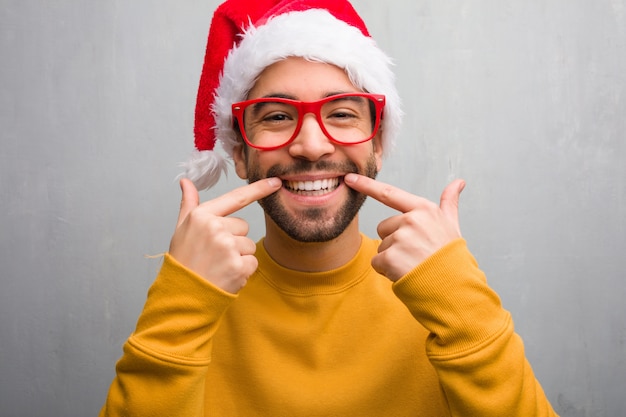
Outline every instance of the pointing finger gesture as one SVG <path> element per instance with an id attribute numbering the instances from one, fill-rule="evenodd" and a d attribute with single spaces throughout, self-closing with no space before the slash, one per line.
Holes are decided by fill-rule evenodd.
<path id="1" fill-rule="evenodd" d="M 279 179 L 272 178 L 262 180 L 240 187 L 212 200 L 200 204 L 198 192 L 192 182 L 187 179 L 181 180 L 182 200 L 176 229 L 171 241 L 169 252 L 180 263 L 222 289 L 232 293 L 238 292 L 245 284 L 249 276 L 256 270 L 258 263 L 254 255 L 256 247 L 254 242 L 247 237 L 249 226 L 244 220 L 227 216 L 258 200 L 271 194 L 280 188 L 281 183 Z"/>
<path id="2" fill-rule="evenodd" d="M 380 273 L 395 281 L 405 275 L 441 248 L 455 239 L 461 237 L 458 215 L 458 207 L 459 197 L 465 185 L 464 180 L 455 180 L 446 187 L 442 193 L 439 205 L 395 187 L 358 174 L 347 174 L 344 182 L 350 187 L 377 200 L 401 213 L 385 220 L 378 225 L 378 233 L 382 240 L 378 254 L 372 260 L 372 266 Z"/>

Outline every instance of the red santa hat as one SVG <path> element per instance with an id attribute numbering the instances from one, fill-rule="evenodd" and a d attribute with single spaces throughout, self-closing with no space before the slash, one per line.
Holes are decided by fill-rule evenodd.
<path id="1" fill-rule="evenodd" d="M 230 158 L 238 140 L 234 129 L 231 108 L 232 103 L 245 100 L 260 73 L 268 66 L 288 57 L 301 57 L 312 61 L 329 63 L 344 69 L 355 86 L 365 91 L 386 95 L 386 104 L 381 129 L 383 149 L 386 154 L 391 148 L 400 127 L 402 113 L 389 58 L 379 49 L 369 33 L 363 21 L 347 0 L 227 0 L 215 11 L 208 37 L 206 52 L 197 98 L 195 118 L 195 149 L 188 161 L 182 164 L 185 171 L 182 175 L 192 180 L 198 189 L 212 188 L 226 168 L 226 160 L 214 148 L 218 141 Z"/>

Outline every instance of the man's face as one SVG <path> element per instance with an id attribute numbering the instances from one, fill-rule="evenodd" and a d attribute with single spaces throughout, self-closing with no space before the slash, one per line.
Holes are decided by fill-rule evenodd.
<path id="1" fill-rule="evenodd" d="M 338 237 L 354 219 L 366 197 L 347 187 L 342 181 L 346 173 L 355 172 L 374 178 L 381 166 L 381 149 L 379 135 L 375 136 L 371 141 L 355 145 L 344 146 L 333 143 L 325 136 L 313 114 L 306 114 L 300 132 L 293 142 L 282 148 L 270 151 L 262 151 L 242 145 L 235 149 L 234 157 L 237 174 L 250 182 L 269 177 L 280 177 L 283 181 L 283 187 L 277 192 L 259 201 L 267 216 L 290 237 L 300 242 L 324 242 Z M 333 65 L 311 62 L 298 58 L 288 58 L 265 69 L 250 92 L 248 99 L 272 96 L 281 96 L 303 101 L 315 101 L 330 95 L 348 92 L 360 92 L 351 82 L 343 70 Z"/>

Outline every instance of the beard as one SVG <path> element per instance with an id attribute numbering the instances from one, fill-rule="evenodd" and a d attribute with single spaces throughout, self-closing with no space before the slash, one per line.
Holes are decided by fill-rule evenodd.
<path id="1" fill-rule="evenodd" d="M 367 196 L 347 187 L 348 197 L 336 213 L 328 213 L 325 208 L 310 207 L 293 214 L 287 211 L 280 201 L 277 192 L 258 201 L 260 205 L 268 216 L 291 238 L 300 242 L 326 242 L 334 239 L 341 235 L 356 216 Z M 353 162 L 334 163 L 325 161 L 311 162 L 300 160 L 288 167 L 279 165 L 275 165 L 269 168 L 266 173 L 262 174 L 258 166 L 248 163 L 248 182 L 251 183 L 265 178 L 307 173 L 313 171 L 319 172 L 324 171 L 356 173 L 375 178 L 377 173 L 375 154 L 371 154 L 362 172 L 358 168 Z"/>

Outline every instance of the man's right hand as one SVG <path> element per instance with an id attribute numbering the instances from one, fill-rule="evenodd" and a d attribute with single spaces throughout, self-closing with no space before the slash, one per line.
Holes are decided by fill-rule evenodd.
<path id="1" fill-rule="evenodd" d="M 254 255 L 256 248 L 255 243 L 247 237 L 249 226 L 242 218 L 226 217 L 252 203 L 277 191 L 282 185 L 278 178 L 268 178 L 240 187 L 200 205 L 198 191 L 189 179 L 181 179 L 182 200 L 176 229 L 170 244 L 169 253 L 181 264 L 203 277 L 216 286 L 230 293 L 238 293 L 246 283 L 248 278 L 257 269 L 258 261 Z"/>

